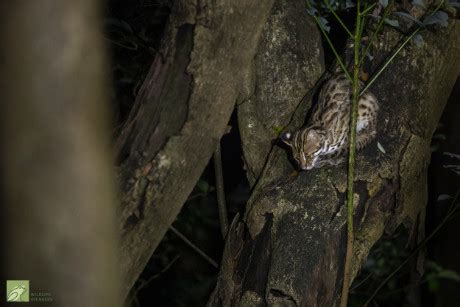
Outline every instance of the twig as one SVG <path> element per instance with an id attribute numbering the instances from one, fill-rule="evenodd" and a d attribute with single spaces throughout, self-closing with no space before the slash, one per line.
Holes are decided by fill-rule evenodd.
<path id="1" fill-rule="evenodd" d="M 311 15 L 314 19 L 316 23 L 317 23 L 320 30 L 324 36 L 328 44 L 332 50 L 340 67 L 341 67 L 344 73 L 349 81 L 352 82 L 352 78 L 349 73 L 348 70 L 343 62 L 343 61 L 334 46 L 326 31 L 323 28 L 317 16 L 313 15 Z M 310 2 L 308 0 L 307 3 L 310 9 L 312 7 Z"/>
<path id="2" fill-rule="evenodd" d="M 375 7 L 377 3 L 374 3 L 368 7 L 365 8 L 361 13 L 362 16 L 364 16 L 371 10 Z"/>
<path id="3" fill-rule="evenodd" d="M 351 277 L 351 266 L 353 255 L 354 234 L 353 231 L 353 215 L 354 211 L 353 192 L 354 175 L 355 165 L 356 139 L 357 116 L 359 95 L 360 53 L 360 48 L 362 29 L 361 23 L 363 22 L 360 12 L 360 0 L 357 0 L 357 13 L 354 40 L 354 63 L 353 72 L 351 116 L 350 125 L 349 148 L 347 183 L 347 241 L 346 254 L 344 266 L 344 272 L 343 283 L 340 306 L 345 307 L 347 306 L 350 285 Z"/>
<path id="4" fill-rule="evenodd" d="M 351 32 L 342 20 L 333 9 L 330 4 L 329 1 L 330 0 L 323 0 L 323 1 L 327 7 L 331 12 L 336 19 L 345 31 L 346 31 L 350 38 L 353 38 L 353 34 Z"/>
<path id="5" fill-rule="evenodd" d="M 370 273 L 362 280 L 358 283 L 352 287 L 351 287 L 349 291 L 352 292 L 355 290 L 367 281 L 373 274 L 372 272 Z"/>
<path id="6" fill-rule="evenodd" d="M 136 300 L 137 305 L 139 305 L 138 298 L 137 300 L 138 292 L 143 289 L 155 279 L 162 275 L 163 274 L 168 270 L 172 267 L 171 266 L 181 257 L 177 255 L 159 272 L 146 280 L 139 280 L 139 284 L 135 289 L 133 294 L 132 294 L 130 306 L 134 300 L 135 302 Z"/>
<path id="7" fill-rule="evenodd" d="M 174 227 L 171 225 L 169 228 L 170 230 L 182 240 L 190 247 L 196 252 L 205 260 L 210 264 L 217 269 L 218 267 L 218 265 L 216 261 L 215 261 L 204 252 L 187 238 Z"/>
<path id="8" fill-rule="evenodd" d="M 228 232 L 228 221 L 226 204 L 224 187 L 223 170 L 222 168 L 221 149 L 220 141 L 219 141 L 213 155 L 214 167 L 215 171 L 216 189 L 218 208 L 219 217 L 222 235 L 224 240 Z"/>
<path id="9" fill-rule="evenodd" d="M 379 70 L 373 76 L 366 84 L 362 91 L 361 91 L 360 95 L 364 94 L 364 93 L 377 79 L 381 74 L 393 60 L 412 38 L 414 35 L 418 33 L 421 29 L 421 27 L 419 27 L 411 33 L 396 51 L 392 54 L 390 58 L 387 58 L 387 59 Z"/>
<path id="10" fill-rule="evenodd" d="M 209 194 L 204 192 L 200 192 L 189 196 L 186 201 L 187 202 L 188 202 L 194 199 L 199 197 L 203 197 Z M 210 187 L 208 191 L 211 192 L 214 190 L 214 189 Z"/>
<path id="11" fill-rule="evenodd" d="M 384 10 L 383 14 L 378 24 L 376 29 L 372 34 L 365 49 L 361 56 L 360 61 L 360 63 L 363 63 L 365 57 L 371 45 L 372 45 L 378 34 L 383 27 L 385 20 L 388 16 L 391 11 L 392 5 L 393 7 L 394 0 L 391 0 L 391 1 Z M 362 12 L 361 15 L 365 15 Z"/>
<path id="12" fill-rule="evenodd" d="M 388 58 L 387 59 L 382 66 L 378 71 L 366 84 L 364 88 L 361 92 L 360 95 L 362 95 L 377 79 L 380 75 L 387 67 L 400 52 L 409 42 L 417 33 L 423 29 L 425 25 L 422 24 L 415 29 L 404 41 L 392 55 Z M 441 1 L 439 4 L 429 15 L 430 16 L 434 15 L 441 7 L 445 1 Z"/>

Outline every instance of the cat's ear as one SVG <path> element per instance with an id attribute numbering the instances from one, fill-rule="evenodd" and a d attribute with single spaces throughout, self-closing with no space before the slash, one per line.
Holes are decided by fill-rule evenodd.
<path id="1" fill-rule="evenodd" d="M 292 147 L 292 133 L 290 132 L 286 132 L 281 135 L 280 140 L 287 145 L 291 147 Z"/>

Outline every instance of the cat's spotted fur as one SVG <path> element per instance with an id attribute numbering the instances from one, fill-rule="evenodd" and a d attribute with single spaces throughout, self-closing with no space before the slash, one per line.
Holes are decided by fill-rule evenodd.
<path id="1" fill-rule="evenodd" d="M 292 148 L 293 157 L 301 170 L 308 170 L 326 165 L 337 165 L 343 161 L 348 151 L 348 143 L 350 119 L 351 97 L 352 93 L 351 86 L 351 82 L 343 75 L 336 75 L 325 83 L 320 93 L 318 102 L 309 121 L 307 126 L 293 133 L 288 132 L 283 134 L 281 139 Z M 379 108 L 377 99 L 370 91 L 366 91 L 360 98 L 358 103 L 357 136 L 356 142 L 357 150 L 361 149 L 371 141 L 376 135 L 376 126 L 377 116 Z"/>

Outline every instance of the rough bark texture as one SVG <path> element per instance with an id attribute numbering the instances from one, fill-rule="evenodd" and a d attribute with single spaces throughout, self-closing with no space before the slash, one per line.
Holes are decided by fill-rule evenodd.
<path id="1" fill-rule="evenodd" d="M 2 68 L 0 72 L 2 110 L 0 116 L 2 146 L 0 163 L 1 167 L 1 217 L 5 279 L 30 280 L 29 297 L 33 303 L 32 293 L 50 293 L 50 297 L 37 297 L 53 300 L 53 306 L 120 306 L 116 235 L 115 216 L 116 206 L 109 140 L 108 112 L 105 85 L 103 39 L 98 31 L 100 18 L 96 1 L 88 0 L 74 1 L 18 0 L 0 2 L 0 15 L 3 24 L 0 30 Z"/>
<path id="2" fill-rule="evenodd" d="M 346 240 L 346 210 L 344 205 L 346 185 L 346 165 L 316 169 L 292 177 L 293 168 L 288 155 L 282 148 L 268 146 L 276 136 L 271 129 L 274 123 L 294 129 L 301 126 L 310 102 L 305 98 L 299 108 L 294 107 L 318 77 L 320 70 L 319 36 L 315 25 L 306 17 L 299 17 L 299 11 L 291 10 L 297 1 L 277 1 L 264 33 L 256 58 L 256 84 L 263 84 L 265 90 L 258 91 L 239 107 L 239 120 L 245 156 L 250 180 L 256 184 L 243 218 L 236 218 L 232 224 L 226 244 L 218 284 L 209 301 L 209 306 L 333 306 L 339 298 L 342 279 Z M 385 231 L 390 233 L 402 224 L 410 231 L 412 244 L 423 238 L 424 212 L 427 197 L 426 172 L 430 157 L 430 140 L 453 85 L 460 71 L 460 24 L 452 20 L 447 28 L 422 32 L 425 43 L 421 46 L 411 44 L 400 54 L 371 89 L 379 99 L 381 109 L 378 121 L 378 134 L 375 141 L 358 154 L 355 190 L 355 243 L 353 265 L 353 276 L 357 273 L 372 246 Z M 371 72 L 386 58 L 399 43 L 401 34 L 387 28 L 373 50 L 374 61 Z M 292 25 L 295 33 L 307 41 L 298 43 L 292 39 L 287 40 L 289 46 L 270 43 L 270 38 L 288 37 L 293 35 Z M 273 77 L 274 65 L 287 62 L 280 69 L 284 78 Z M 286 57 L 283 51 L 291 48 L 294 54 L 302 54 L 307 58 Z M 299 74 L 299 68 L 306 65 L 309 75 Z M 263 57 L 271 54 L 270 63 L 263 63 Z M 377 148 L 377 141 L 385 150 L 385 154 Z M 289 124 L 289 119 L 296 108 L 293 120 Z M 267 95 L 268 92 L 289 94 Z M 306 85 L 293 88 L 292 84 Z M 302 37 L 304 31 L 310 35 Z M 261 173 L 258 181 L 253 180 Z"/>
<path id="3" fill-rule="evenodd" d="M 253 91 L 248 99 L 239 104 L 238 109 L 239 126 L 244 144 L 243 148 L 248 179 L 252 185 L 260 175 L 272 146 L 272 140 L 276 139 L 280 128 L 287 126 L 292 120 L 292 114 L 300 107 L 304 112 L 310 104 L 301 104 L 303 98 L 314 85 L 324 69 L 320 36 L 314 25 L 314 21 L 309 18 L 302 1 L 277 1 L 264 30 L 257 54 L 254 60 L 252 76 Z"/>
<path id="4" fill-rule="evenodd" d="M 121 255 L 121 267 L 124 279 L 123 288 L 125 295 L 133 284 L 179 211 L 205 167 L 224 131 L 236 102 L 246 98 L 249 92 L 251 60 L 254 56 L 261 31 L 272 5 L 272 1 L 240 0 L 220 0 L 216 1 L 178 1 L 171 14 L 162 49 L 156 57 L 140 91 L 128 120 L 117 142 L 120 180 L 123 197 L 119 224 L 122 236 Z"/>

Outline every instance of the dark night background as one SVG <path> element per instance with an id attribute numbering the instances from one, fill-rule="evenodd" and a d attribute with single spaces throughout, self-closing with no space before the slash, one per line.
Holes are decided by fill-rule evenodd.
<path id="1" fill-rule="evenodd" d="M 117 129 L 127 116 L 137 91 L 147 72 L 160 43 L 163 30 L 168 19 L 169 9 L 166 1 L 128 0 L 111 0 L 106 3 L 104 24 L 105 36 L 111 55 L 111 66 L 110 71 L 112 76 L 111 101 L 114 111 L 114 137 L 117 133 Z M 130 294 L 129 299 L 131 306 L 204 306 L 216 282 L 218 270 L 205 260 L 173 232 L 169 231 L 155 252 Z M 411 271 L 416 266 L 410 262 L 390 280 L 378 296 L 379 306 L 404 306 L 415 291 L 422 299 L 421 306 L 459 306 L 460 296 L 460 258 L 460 246 L 457 238 L 460 231 L 460 220 L 458 216 L 446 224 L 442 231 L 427 245 L 425 272 L 420 287 L 414 288 L 411 284 Z M 444 153 L 460 154 L 460 104 L 460 83 L 457 81 L 432 142 L 432 158 L 429 170 L 429 203 L 427 207 L 426 234 L 430 233 L 443 218 L 451 200 L 439 195 L 453 195 L 460 189 L 459 172 L 460 159 Z M 211 160 L 173 226 L 187 238 L 218 263 L 222 255 L 223 243 L 219 228 L 213 166 Z M 366 263 L 352 286 L 350 306 L 358 306 L 386 276 L 408 256 L 406 248 L 407 233 L 401 229 L 381 239 L 374 247 Z M 239 212 L 244 212 L 244 206 L 250 194 L 243 163 L 235 112 L 228 124 L 233 128 L 222 138 L 223 164 L 227 204 L 230 218 Z M 343 34 L 332 24 L 332 36 L 338 44 L 344 45 Z M 334 58 L 330 50 L 326 49 L 326 60 Z M 351 20 L 354 16 L 342 16 Z"/>

